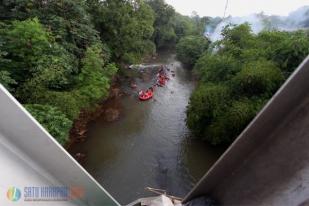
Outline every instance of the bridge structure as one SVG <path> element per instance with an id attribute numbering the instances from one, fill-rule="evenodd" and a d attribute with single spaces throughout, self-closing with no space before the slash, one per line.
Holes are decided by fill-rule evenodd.
<path id="1" fill-rule="evenodd" d="M 309 55 L 247 127 L 221 157 L 212 167 L 185 198 L 183 202 L 187 202 L 199 196 L 206 195 L 214 198 L 222 205 L 237 205 L 241 206 L 256 205 L 309 205 Z"/>
<path id="2" fill-rule="evenodd" d="M 12 95 L 0 84 L 0 164 L 0 205 L 8 206 L 13 205 L 22 205 L 67 206 L 71 205 L 90 206 L 116 206 L 120 205 L 95 179 L 91 177 L 86 170 L 82 168 L 58 142 L 34 119 Z M 58 194 L 52 194 L 48 196 L 41 194 L 40 188 L 61 189 L 67 187 L 71 192 L 71 189 L 79 193 L 76 198 L 62 196 L 62 198 L 71 198 L 66 201 L 51 201 L 55 198 L 59 198 Z M 15 188 L 15 200 L 7 195 L 10 188 Z M 23 197 L 27 193 L 28 197 Z"/>
<path id="3" fill-rule="evenodd" d="M 234 142 L 184 199 L 182 203 L 187 203 L 200 196 L 208 196 L 214 198 L 222 205 L 304 205 L 309 204 L 309 56 L 304 61 Z M 23 194 L 27 189 L 45 186 L 62 186 L 77 187 L 83 190 L 83 194 L 78 198 L 59 202 L 37 201 L 35 205 L 63 205 L 116 206 L 120 204 L 93 178 L 55 140 L 18 102 L 4 87 L 0 85 L 0 161 L 1 165 L 0 174 L 0 205 L 17 205 L 6 195 L 9 188 L 19 188 Z M 19 205 L 33 205 L 33 202 L 24 200 L 20 196 Z"/>

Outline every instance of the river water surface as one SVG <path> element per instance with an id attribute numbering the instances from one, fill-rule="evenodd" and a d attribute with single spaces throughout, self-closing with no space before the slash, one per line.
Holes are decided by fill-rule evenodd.
<path id="1" fill-rule="evenodd" d="M 137 97 L 137 92 L 124 85 L 124 88 L 128 94 L 112 103 L 121 108 L 121 117 L 118 121 L 110 123 L 99 120 L 89 127 L 86 142 L 77 145 L 74 150 L 87 154 L 83 165 L 94 178 L 113 196 L 123 205 L 142 197 L 155 195 L 148 192 L 143 188 L 150 187 L 164 189 L 171 195 L 183 197 L 194 185 L 219 157 L 223 150 L 213 148 L 201 141 L 191 138 L 185 123 L 186 114 L 185 113 L 189 98 L 194 88 L 195 84 L 191 76 L 191 72 L 187 70 L 175 59 L 175 54 L 166 51 L 161 53 L 157 59 L 147 64 L 163 64 L 176 73 L 167 84 L 166 87 L 157 88 L 153 99 L 146 102 L 140 102 Z M 146 89 L 155 79 L 155 70 L 149 69 L 150 78 L 136 80 L 138 87 Z"/>

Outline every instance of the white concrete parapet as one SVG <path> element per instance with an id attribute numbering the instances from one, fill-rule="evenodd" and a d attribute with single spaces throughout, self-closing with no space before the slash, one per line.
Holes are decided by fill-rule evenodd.
<path id="1" fill-rule="evenodd" d="M 81 167 L 59 143 L 34 119 L 2 85 L 0 85 L 0 164 L 0 205 L 42 205 L 46 206 L 51 205 L 63 206 L 68 205 L 110 206 L 115 206 L 120 204 L 90 175 L 89 175 L 85 169 Z M 24 201 L 25 187 L 43 187 L 45 186 L 60 186 L 77 187 L 85 191 L 83 197 L 73 201 L 61 201 L 57 202 L 49 201 L 44 201 L 30 202 Z M 19 188 L 21 192 L 21 196 L 17 203 L 12 201 L 6 196 L 7 191 L 9 187 L 14 187 Z"/>

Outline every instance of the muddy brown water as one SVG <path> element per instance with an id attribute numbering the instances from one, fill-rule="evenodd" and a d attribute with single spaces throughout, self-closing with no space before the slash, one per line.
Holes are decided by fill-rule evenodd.
<path id="1" fill-rule="evenodd" d="M 191 137 L 185 122 L 186 115 L 185 111 L 191 94 L 195 86 L 190 71 L 186 69 L 177 61 L 173 52 L 163 51 L 156 60 L 151 60 L 146 64 L 153 65 L 165 64 L 170 70 L 175 72 L 175 78 L 170 73 L 171 79 L 165 87 L 157 88 L 153 99 L 146 102 L 139 101 L 137 95 L 138 89 L 147 89 L 155 80 L 155 74 L 157 70 L 150 66 L 147 71 L 150 78 L 136 78 L 137 90 L 131 90 L 129 82 L 123 84 L 123 89 L 129 94 L 118 99 L 113 103 L 121 110 L 121 118 L 114 122 L 106 122 L 100 119 L 88 127 L 87 141 L 74 146 L 71 153 L 82 152 L 86 155 L 83 165 L 86 169 L 106 190 L 122 204 L 126 204 L 142 197 L 155 195 L 148 192 L 143 188 L 150 187 L 164 189 L 171 195 L 182 197 L 186 195 L 195 184 L 220 156 L 223 152 L 223 148 L 213 148 L 206 143 Z"/>

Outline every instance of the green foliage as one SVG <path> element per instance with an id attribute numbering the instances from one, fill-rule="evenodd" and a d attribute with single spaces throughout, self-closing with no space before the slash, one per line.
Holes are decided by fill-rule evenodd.
<path id="1" fill-rule="evenodd" d="M 35 7 L 39 9 L 35 13 L 43 24 L 48 26 L 49 30 L 53 33 L 56 40 L 59 43 L 66 49 L 80 58 L 82 56 L 85 49 L 99 40 L 99 33 L 94 29 L 94 25 L 91 21 L 89 13 L 87 11 L 87 6 L 84 0 L 65 0 L 59 1 L 53 0 L 51 1 L 46 1 L 44 4 L 39 1 L 34 1 Z"/>
<path id="2" fill-rule="evenodd" d="M 96 28 L 100 31 L 101 37 L 108 45 L 112 49 L 113 59 L 126 63 L 135 63 L 141 60 L 141 58 L 148 54 L 152 54 L 155 50 L 155 46 L 151 41 L 151 37 L 154 31 L 153 25 L 154 19 L 154 14 L 151 8 L 141 0 L 137 1 L 112 0 L 100 1 L 88 1 L 90 7 L 96 7 L 94 14 L 98 16 L 93 16 Z"/>
<path id="3" fill-rule="evenodd" d="M 5 39 L 5 43 L 3 45 L 3 49 L 8 53 L 6 56 L 7 59 L 14 59 L 14 61 L 11 61 L 5 64 L 1 64 L 1 68 L 10 71 L 14 79 L 18 82 L 25 78 L 29 78 L 35 71 L 37 63 L 40 59 L 42 54 L 48 53 L 50 46 L 50 38 L 49 33 L 45 31 L 41 24 L 39 22 L 37 18 L 24 21 L 13 21 L 11 25 L 7 28 L 1 28 L 2 39 Z"/>
<path id="4" fill-rule="evenodd" d="M 17 83 L 11 76 L 10 72 L 6 71 L 1 69 L 3 64 L 10 63 L 10 60 L 8 60 L 4 58 L 7 54 L 7 52 L 5 51 L 3 51 L 3 43 L 0 37 L 0 84 L 1 84 L 5 87 L 10 91 L 14 91 L 12 87 L 13 86 L 17 84 Z"/>
<path id="5" fill-rule="evenodd" d="M 174 23 L 174 27 L 175 33 L 177 37 L 177 41 L 182 38 L 186 36 L 193 35 L 197 35 L 196 29 L 194 24 L 194 20 L 191 18 L 187 16 L 184 16 L 180 14 L 176 13 L 176 14 L 173 21 Z"/>
<path id="6" fill-rule="evenodd" d="M 0 35 L 0 82 L 14 93 L 18 100 L 27 105 L 34 105 L 29 107 L 33 110 L 34 116 L 63 144 L 65 143 L 71 123 L 64 121 L 63 129 L 57 122 L 65 117 L 71 122 L 77 118 L 81 110 L 94 107 L 99 100 L 107 97 L 110 81 L 117 71 L 115 64 L 109 62 L 110 54 L 109 49 L 103 44 L 97 41 L 92 45 L 86 47 L 82 58 L 78 58 L 75 51 L 68 49 L 67 45 L 72 43 L 70 38 L 67 44 L 57 42 L 53 33 L 48 31 L 39 21 L 38 18 L 34 18 L 21 21 L 14 20 L 9 24 L 1 24 Z M 44 119 L 44 111 L 48 116 Z M 51 119 L 51 115 L 55 115 L 55 119 Z M 50 120 L 51 125 L 47 124 Z M 74 45 L 80 45 L 75 42 Z M 89 42 L 92 41 L 90 36 Z"/>
<path id="7" fill-rule="evenodd" d="M 247 23 L 236 26 L 231 28 L 231 25 L 226 26 L 223 30 L 222 33 L 223 38 L 222 42 L 225 46 L 229 46 L 229 44 L 241 48 L 247 48 L 251 45 L 250 42 L 253 38 L 253 34 L 250 25 Z M 228 49 L 227 47 L 226 51 Z"/>
<path id="8" fill-rule="evenodd" d="M 175 13 L 174 9 L 162 0 L 147 1 L 139 0 L 72 0 L 52 1 L 3 0 L 0 6 L 0 82 L 7 88 L 24 104 L 29 106 L 34 112 L 36 117 L 42 121 L 44 111 L 58 116 L 59 111 L 72 122 L 78 117 L 81 110 L 94 108 L 98 102 L 108 96 L 111 80 L 118 70 L 116 65 L 120 65 L 139 62 L 147 55 L 152 55 L 155 51 L 155 42 L 159 48 L 165 44 L 172 44 L 179 40 L 180 36 L 200 34 L 203 23 L 202 19 L 196 16 L 193 18 L 185 17 Z M 52 133 L 57 133 L 55 129 L 50 125 L 46 127 Z M 62 138 L 65 134 L 56 134 Z M 60 129 L 64 133 L 69 131 Z"/>
<path id="9" fill-rule="evenodd" d="M 18 90 L 17 95 L 23 102 L 27 102 L 29 104 L 47 104 L 59 108 L 69 119 L 73 120 L 77 118 L 81 109 L 84 108 L 91 108 L 101 99 L 107 97 L 110 84 L 110 79 L 114 76 L 117 71 L 117 67 L 113 64 L 104 65 L 107 60 L 100 44 L 96 44 L 88 48 L 82 61 L 82 68 L 76 79 L 74 87 L 69 90 L 56 91 L 48 86 L 46 83 L 46 79 L 48 79 L 48 72 L 37 76 L 29 80 Z"/>
<path id="10" fill-rule="evenodd" d="M 34 8 L 34 4 L 32 3 L 35 1 L 23 0 L 2 0 L 0 6 L 0 20 L 24 20 L 30 17 L 31 10 Z"/>
<path id="11" fill-rule="evenodd" d="M 32 78 L 41 79 L 40 84 L 45 84 L 50 88 L 60 89 L 68 86 L 69 82 L 68 76 L 73 72 L 75 64 L 73 56 L 53 41 L 52 34 L 46 31 L 36 18 L 23 21 L 14 21 L 11 26 L 2 31 L 2 35 L 7 39 L 3 47 L 7 54 L 5 57 L 6 62 L 0 62 L 1 68 L 10 72 L 15 80 L 20 84 L 24 83 L 27 80 Z"/>
<path id="12" fill-rule="evenodd" d="M 203 82 L 218 82 L 230 80 L 236 73 L 240 71 L 239 64 L 239 63 L 236 58 L 235 58 L 230 55 L 213 55 L 209 53 L 205 52 L 201 58 L 199 58 L 195 65 L 194 70 L 195 74 L 196 72 Z"/>
<path id="13" fill-rule="evenodd" d="M 10 91 L 12 91 L 14 90 L 10 87 L 13 85 L 17 84 L 15 80 L 11 78 L 10 73 L 7 71 L 0 71 L 0 84 L 1 84 L 5 87 Z"/>
<path id="14" fill-rule="evenodd" d="M 207 50 L 209 45 L 209 41 L 205 37 L 199 36 L 186 36 L 181 39 L 177 45 L 176 49 L 177 53 L 177 58 L 183 63 L 188 65 L 193 66 L 200 56 Z"/>
<path id="15" fill-rule="evenodd" d="M 69 131 L 72 125 L 72 121 L 67 118 L 60 110 L 54 107 L 46 105 L 32 104 L 27 104 L 29 105 L 24 105 L 27 110 L 35 117 L 37 121 L 45 127 L 45 129 L 49 131 L 49 132 L 60 144 L 64 145 L 69 139 Z"/>
<path id="16" fill-rule="evenodd" d="M 187 112 L 187 123 L 189 128 L 194 132 L 196 136 L 201 136 L 204 132 L 206 126 L 210 124 L 213 120 L 215 118 L 219 115 L 219 112 L 223 109 L 227 108 L 229 104 L 230 94 L 228 87 L 222 85 L 206 84 L 207 85 L 201 84 L 195 91 L 192 95 L 190 99 L 190 103 Z"/>
<path id="17" fill-rule="evenodd" d="M 236 74 L 232 81 L 232 87 L 234 90 L 234 94 L 239 95 L 245 95 L 249 97 L 252 96 L 257 96 L 262 95 L 271 96 L 281 84 L 283 81 L 283 77 L 282 73 L 279 68 L 275 66 L 273 62 L 260 60 L 258 61 L 250 62 L 245 64 L 240 72 Z"/>
<path id="18" fill-rule="evenodd" d="M 160 48 L 165 47 L 165 46 L 176 42 L 176 36 L 175 31 L 173 27 L 173 19 L 176 13 L 173 7 L 167 4 L 166 4 L 164 0 L 150 0 L 146 2 L 151 6 L 155 14 L 155 19 L 154 26 L 155 30 L 153 35 L 153 39 L 157 47 Z"/>
<path id="19" fill-rule="evenodd" d="M 169 5 L 163 0 L 146 0 L 146 1 L 154 11 L 155 15 L 154 29 L 153 40 L 157 47 L 157 48 L 172 47 L 182 38 L 189 35 L 202 36 L 205 30 L 205 26 L 207 19 L 206 17 L 200 18 L 199 16 L 195 15 L 191 17 L 184 16 L 176 12 L 173 7 Z"/>
<path id="20" fill-rule="evenodd" d="M 93 24 L 90 20 L 90 16 L 86 10 L 87 6 L 84 0 L 65 0 L 59 1 L 53 0 L 49 1 L 9 0 L 3 0 L 0 6 L 0 20 L 18 20 L 23 21 L 27 19 L 37 17 L 43 25 L 45 25 L 49 32 L 53 33 L 55 40 L 63 47 L 71 53 L 75 54 L 76 56 L 81 57 L 84 49 L 98 40 L 98 32 L 93 28 Z"/>
<path id="21" fill-rule="evenodd" d="M 192 36 L 193 35 L 197 35 L 204 36 L 205 32 L 205 26 L 208 22 L 209 24 L 210 19 L 213 19 L 210 17 L 203 17 L 197 16 L 199 15 L 195 12 L 192 12 L 192 16 L 190 18 L 192 22 L 193 26 Z"/>
<path id="22" fill-rule="evenodd" d="M 225 53 L 231 55 L 232 55 L 236 58 L 237 58 L 242 55 L 243 51 L 256 46 L 255 43 L 254 39 L 254 35 L 249 24 L 245 23 L 238 26 L 231 25 L 227 25 L 222 31 L 222 33 L 223 39 L 217 43 L 219 48 L 220 48 L 219 52 L 221 53 Z"/>
<path id="23" fill-rule="evenodd" d="M 187 112 L 187 122 L 188 126 L 196 136 L 206 140 L 215 145 L 222 144 L 228 144 L 232 142 L 248 124 L 267 101 L 276 91 L 288 76 L 301 62 L 308 54 L 308 45 L 309 39 L 307 33 L 302 31 L 294 32 L 265 31 L 257 35 L 253 34 L 248 24 L 245 24 L 237 26 L 229 25 L 222 31 L 223 39 L 213 44 L 216 50 L 210 51 L 206 51 L 196 62 L 194 69 L 200 80 L 199 85 L 193 94 L 190 100 Z"/>
<path id="24" fill-rule="evenodd" d="M 211 123 L 205 128 L 203 132 L 204 132 L 202 137 L 209 142 L 214 145 L 224 144 L 228 144 L 232 142 L 236 136 L 240 134 L 241 132 L 247 125 L 256 115 L 259 110 L 261 109 L 265 102 L 261 99 L 248 99 L 244 98 L 246 99 L 235 100 L 231 102 L 229 108 L 220 108 L 219 114 L 215 117 Z"/>
<path id="25" fill-rule="evenodd" d="M 306 33 L 303 31 L 297 31 L 288 36 L 287 38 L 280 42 L 274 53 L 273 60 L 277 63 L 278 63 L 281 69 L 288 74 L 290 74 L 309 53 L 309 36 L 308 32 Z"/>
<path id="26" fill-rule="evenodd" d="M 0 83 L 10 90 L 49 131 L 62 145 L 67 141 L 69 128 L 82 110 L 94 108 L 99 100 L 107 98 L 111 80 L 118 70 L 115 64 L 120 65 L 139 62 L 146 56 L 154 53 L 156 48 L 177 45 L 177 56 L 183 63 L 192 65 L 201 82 L 189 101 L 187 122 L 189 127 L 198 136 L 214 144 L 229 143 L 237 136 L 255 115 L 267 100 L 278 88 L 283 81 L 309 53 L 309 37 L 306 31 L 287 32 L 265 31 L 257 35 L 253 34 L 249 25 L 245 24 L 237 26 L 229 25 L 222 31 L 223 39 L 213 44 L 214 51 L 210 51 L 208 41 L 203 35 L 205 28 L 213 30 L 221 20 L 220 18 L 200 17 L 194 13 L 191 17 L 180 15 L 163 0 L 52 0 L 46 1 L 24 0 L 3 0 L 0 5 Z M 265 19 L 265 24 L 269 29 L 273 26 Z"/>
<path id="27" fill-rule="evenodd" d="M 56 91 L 45 91 L 40 92 L 38 97 L 37 102 L 42 104 L 45 103 L 52 106 L 59 108 L 70 120 L 74 120 L 78 117 L 80 112 L 82 108 L 87 108 L 88 104 L 87 105 L 81 96 L 80 97 L 77 91 L 73 90 L 74 91 L 64 91 L 60 92 Z"/>
<path id="28" fill-rule="evenodd" d="M 80 74 L 78 78 L 79 92 L 82 97 L 90 104 L 97 102 L 101 98 L 107 96 L 109 87 L 109 81 L 112 76 L 117 72 L 117 68 L 114 64 L 110 64 L 104 67 L 105 63 L 103 57 L 102 49 L 101 45 L 95 45 L 88 48 L 85 54 L 85 56 L 82 60 L 82 69 Z"/>

